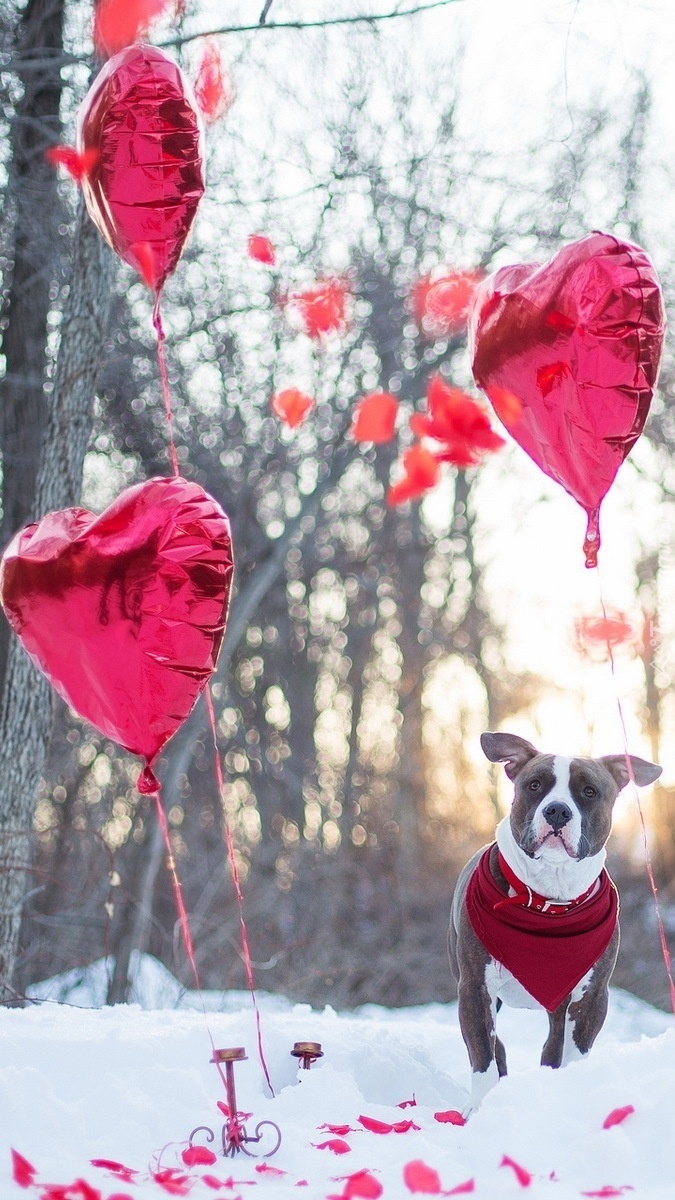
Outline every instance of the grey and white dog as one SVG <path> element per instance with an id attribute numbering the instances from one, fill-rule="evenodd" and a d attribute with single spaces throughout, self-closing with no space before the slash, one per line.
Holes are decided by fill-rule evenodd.
<path id="1" fill-rule="evenodd" d="M 510 814 L 498 825 L 495 843 L 476 854 L 461 872 L 454 895 L 449 936 L 450 963 L 458 985 L 459 1021 L 472 1069 L 471 1113 L 506 1070 L 505 1048 L 496 1034 L 496 1014 L 502 1003 L 516 1007 L 548 1009 L 549 1028 L 540 1063 L 556 1068 L 588 1053 L 604 1022 L 608 1004 L 608 987 L 619 947 L 618 898 L 604 866 L 614 801 L 631 776 L 639 787 L 658 779 L 661 767 L 632 756 L 616 755 L 596 759 L 545 754 L 515 734 L 486 732 L 480 741 L 488 760 L 502 763 L 515 788 Z"/>

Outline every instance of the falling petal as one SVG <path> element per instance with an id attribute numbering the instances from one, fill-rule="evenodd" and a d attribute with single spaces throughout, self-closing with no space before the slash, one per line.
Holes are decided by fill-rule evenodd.
<path id="1" fill-rule="evenodd" d="M 215 39 L 211 38 L 206 40 L 199 64 L 194 89 L 198 105 L 203 116 L 208 123 L 213 123 L 219 119 L 227 112 L 234 100 L 234 88 L 225 68 L 220 47 Z"/>
<path id="2" fill-rule="evenodd" d="M 618 610 L 595 617 L 586 616 L 578 619 L 575 624 L 576 641 L 579 649 L 583 652 L 598 650 L 606 651 L 608 645 L 613 648 L 624 645 L 636 644 L 637 638 L 637 629 L 628 619 L 624 613 Z"/>
<path id="3" fill-rule="evenodd" d="M 491 384 L 489 391 L 489 397 L 497 415 L 508 430 L 520 419 L 524 407 L 520 398 L 513 393 L 497 385 Z"/>
<path id="4" fill-rule="evenodd" d="M 326 334 L 343 331 L 346 325 L 346 310 L 348 291 L 344 282 L 338 279 L 328 279 L 317 282 L 314 288 L 298 293 L 294 293 L 290 298 L 291 307 L 299 313 L 304 331 L 308 336 L 317 339 Z"/>
<path id="5" fill-rule="evenodd" d="M 248 237 L 247 244 L 248 254 L 250 258 L 265 265 L 274 266 L 276 262 L 276 255 L 275 248 L 271 240 L 264 236 L 259 234 L 253 234 Z"/>
<path id="6" fill-rule="evenodd" d="M 571 377 L 571 373 L 569 365 L 564 362 L 555 362 L 539 368 L 536 373 L 537 384 L 540 389 L 543 397 L 548 396 L 553 389 L 560 385 L 566 377 Z"/>
<path id="7" fill-rule="evenodd" d="M 172 6 L 172 0 L 99 0 L 95 10 L 93 35 L 95 48 L 99 57 L 108 57 L 126 47 L 145 38 L 151 24 Z"/>
<path id="8" fill-rule="evenodd" d="M 423 447 L 419 445 L 414 445 L 404 453 L 403 460 L 404 475 L 390 487 L 387 496 L 387 505 L 393 506 L 405 501 L 418 498 L 435 486 L 440 476 L 440 465 L 436 457 Z"/>
<path id="9" fill-rule="evenodd" d="M 376 392 L 368 395 L 359 401 L 354 412 L 351 430 L 352 437 L 358 442 L 371 442 L 375 444 L 383 444 L 391 441 L 395 433 L 395 425 L 400 403 L 395 396 L 386 392 Z"/>
<path id="10" fill-rule="evenodd" d="M 290 428 L 294 428 L 301 424 L 305 418 L 315 405 L 315 400 L 303 393 L 297 388 L 291 387 L 276 393 L 272 398 L 271 405 L 273 413 Z"/>
<path id="11" fill-rule="evenodd" d="M 136 261 L 136 265 L 138 272 L 143 280 L 150 289 L 154 291 L 156 288 L 158 272 L 154 249 L 150 242 L 139 242 L 131 245 L 130 248 L 131 254 Z"/>
<path id="12" fill-rule="evenodd" d="M 410 297 L 410 306 L 416 320 L 425 332 L 436 336 L 458 330 L 466 323 L 468 311 L 477 285 L 481 278 L 481 273 L 476 271 L 449 272 L 434 278 L 429 275 L 422 277 L 413 288 Z"/>
<path id="13" fill-rule="evenodd" d="M 73 148 L 63 145 L 58 145 L 49 148 L 45 153 L 46 159 L 54 165 L 63 167 L 74 180 L 79 183 L 89 175 L 99 160 L 99 150 L 95 148 L 88 149 L 81 153 Z"/>

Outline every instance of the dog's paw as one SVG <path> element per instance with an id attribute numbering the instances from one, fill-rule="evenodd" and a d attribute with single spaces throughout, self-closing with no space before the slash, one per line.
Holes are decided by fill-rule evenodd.
<path id="1" fill-rule="evenodd" d="M 484 1072 L 472 1072 L 470 1102 L 467 1109 L 461 1115 L 467 1117 L 478 1109 L 486 1095 L 495 1087 L 499 1080 L 499 1075 L 496 1062 L 493 1060 Z"/>

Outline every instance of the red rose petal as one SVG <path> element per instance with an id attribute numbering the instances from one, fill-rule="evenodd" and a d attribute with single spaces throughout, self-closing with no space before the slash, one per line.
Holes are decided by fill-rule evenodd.
<path id="1" fill-rule="evenodd" d="M 99 157 L 99 150 L 95 148 L 88 149 L 81 153 L 73 148 L 63 145 L 58 145 L 49 148 L 45 153 L 46 159 L 54 165 L 63 167 L 74 180 L 79 183 L 90 173 L 98 161 Z"/>
<path id="2" fill-rule="evenodd" d="M 351 1148 L 346 1141 L 340 1138 L 333 1138 L 318 1144 L 311 1144 L 316 1148 L 322 1150 L 327 1149 L 336 1154 L 342 1155 L 351 1151 Z"/>
<path id="3" fill-rule="evenodd" d="M 348 1200 L 353 1198 L 359 1198 L 359 1200 L 377 1200 L 383 1194 L 383 1186 L 368 1170 L 364 1169 L 349 1175 L 340 1177 L 340 1181 L 344 1181 L 344 1188 L 341 1196 Z"/>
<path id="4" fill-rule="evenodd" d="M 391 485 L 387 494 L 387 505 L 392 506 L 413 499 L 417 499 L 436 485 L 440 476 L 440 465 L 436 457 L 423 447 L 419 445 L 414 445 L 403 455 L 404 476 Z"/>
<path id="5" fill-rule="evenodd" d="M 11 1148 L 12 1166 L 12 1175 L 15 1182 L 22 1188 L 28 1188 L 34 1183 L 34 1179 L 37 1171 L 23 1155 Z"/>
<path id="6" fill-rule="evenodd" d="M 576 328 L 574 320 L 560 312 L 552 309 L 544 318 L 544 323 L 546 327 L 556 332 L 570 334 Z"/>
<path id="7" fill-rule="evenodd" d="M 217 1155 L 205 1146 L 195 1145 L 186 1148 L 182 1151 L 181 1156 L 183 1162 L 186 1166 L 190 1167 L 198 1165 L 212 1165 L 217 1162 Z"/>
<path id="8" fill-rule="evenodd" d="M 136 269 L 147 286 L 154 291 L 156 287 L 158 275 L 158 263 L 154 248 L 150 242 L 135 242 L 129 248 L 135 261 Z"/>
<path id="9" fill-rule="evenodd" d="M 152 22 L 169 8 L 173 0 L 100 0 L 95 9 L 93 37 L 97 53 L 101 57 L 107 57 L 145 37 Z"/>
<path id="10" fill-rule="evenodd" d="M 167 1168 L 161 1171 L 152 1173 L 154 1179 L 168 1194 L 180 1196 L 186 1195 L 190 1191 L 191 1183 L 187 1176 L 172 1168 Z"/>
<path id="11" fill-rule="evenodd" d="M 102 1159 L 90 1160 L 92 1166 L 109 1171 L 125 1181 L 132 1182 L 134 1176 L 138 1174 L 138 1171 L 130 1168 L 114 1160 Z"/>
<path id="12" fill-rule="evenodd" d="M 434 1119 L 440 1123 L 445 1123 L 457 1126 L 464 1126 L 466 1123 L 466 1118 L 457 1110 L 447 1110 L 434 1113 Z"/>
<path id="13" fill-rule="evenodd" d="M 599 1189 L 592 1191 L 581 1191 L 582 1195 L 590 1197 L 607 1198 L 619 1196 L 625 1192 L 636 1190 L 630 1185 L 625 1185 L 617 1188 L 610 1185 L 605 1185 Z"/>
<path id="14" fill-rule="evenodd" d="M 343 1137 L 349 1133 L 358 1131 L 353 1127 L 346 1124 L 338 1124 L 324 1123 L 317 1128 L 320 1130 L 325 1130 L 336 1135 Z"/>
<path id="15" fill-rule="evenodd" d="M 403 1109 L 405 1108 L 418 1106 L 414 1093 L 412 1098 L 398 1103 L 396 1106 Z"/>
<path id="16" fill-rule="evenodd" d="M 531 1185 L 533 1177 L 527 1170 L 508 1156 L 504 1155 L 500 1163 L 500 1167 L 508 1167 L 513 1170 L 519 1184 L 523 1187 L 527 1187 Z"/>
<path id="17" fill-rule="evenodd" d="M 262 1163 L 258 1164 L 254 1168 L 257 1173 L 264 1174 L 274 1177 L 280 1177 L 284 1176 L 288 1173 L 265 1162 Z"/>
<path id="18" fill-rule="evenodd" d="M 475 1180 L 472 1178 L 443 1193 L 446 1195 L 456 1195 L 472 1193 L 475 1189 Z"/>
<path id="19" fill-rule="evenodd" d="M 363 397 L 355 408 L 350 432 L 356 442 L 371 442 L 375 444 L 383 444 L 391 441 L 395 433 L 395 424 L 400 402 L 392 394 L 384 392 L 376 392 Z"/>
<path id="20" fill-rule="evenodd" d="M 566 377 L 570 377 L 571 373 L 569 365 L 565 362 L 556 362 L 539 368 L 536 373 L 536 379 L 543 396 L 548 396 L 555 388 L 561 384 Z"/>
<path id="21" fill-rule="evenodd" d="M 274 245 L 269 238 L 259 234 L 251 234 L 247 240 L 247 246 L 248 254 L 250 258 L 265 265 L 274 266 L 276 262 L 276 254 Z"/>
<path id="22" fill-rule="evenodd" d="M 315 400 L 294 387 L 290 387 L 274 394 L 271 403 L 271 407 L 274 414 L 290 428 L 295 428 L 302 422 L 315 405 Z"/>
<path id="23" fill-rule="evenodd" d="M 504 388 L 494 385 L 490 391 L 490 399 L 497 415 L 508 430 L 518 422 L 522 414 L 523 404 L 518 396 Z"/>
<path id="24" fill-rule="evenodd" d="M 215 38 L 208 38 L 204 47 L 199 64 L 194 89 L 199 109 L 208 123 L 213 123 L 223 116 L 231 106 L 234 98 L 234 89 L 225 69 L 220 48 Z"/>
<path id="25" fill-rule="evenodd" d="M 410 422 L 411 430 L 419 437 L 429 436 L 443 445 L 438 457 L 443 461 L 448 461 L 460 467 L 477 465 L 484 454 L 496 451 L 505 444 L 503 439 L 492 430 L 487 412 L 470 396 L 462 390 L 449 385 L 437 372 L 429 381 L 427 392 L 428 411 L 414 414 Z"/>
<path id="26" fill-rule="evenodd" d="M 393 1131 L 394 1127 L 391 1123 L 385 1122 L 378 1119 L 360 1115 L 357 1119 L 365 1129 L 376 1134 L 387 1134 Z"/>
<path id="27" fill-rule="evenodd" d="M 403 1170 L 403 1176 L 404 1182 L 409 1191 L 413 1193 L 432 1194 L 441 1194 L 441 1185 L 439 1173 L 419 1159 L 406 1164 Z"/>
<path id="28" fill-rule="evenodd" d="M 346 307 L 348 292 L 344 283 L 338 279 L 320 280 L 314 288 L 291 295 L 290 302 L 293 308 L 299 313 L 305 333 L 316 340 L 325 334 L 342 331 L 346 323 Z"/>
<path id="29" fill-rule="evenodd" d="M 481 277 L 480 271 L 452 271 L 434 278 L 428 275 L 420 279 L 411 292 L 410 303 L 414 316 L 425 332 L 435 335 L 452 332 L 461 328 L 466 323 L 468 312 L 477 285 Z"/>
<path id="30" fill-rule="evenodd" d="M 617 611 L 602 617 L 582 617 L 575 623 L 575 631 L 579 642 L 593 646 L 606 647 L 608 642 L 614 647 L 628 642 L 636 638 L 637 630 L 622 612 Z M 626 1116 L 635 1109 L 631 1106 L 627 1106 Z M 624 1109 L 617 1109 L 613 1112 L 624 1112 Z"/>
<path id="31" fill-rule="evenodd" d="M 611 1111 L 604 1120 L 601 1128 L 608 1129 L 623 1122 L 629 1116 L 635 1112 L 634 1106 L 630 1104 L 625 1106 L 616 1108 Z"/>

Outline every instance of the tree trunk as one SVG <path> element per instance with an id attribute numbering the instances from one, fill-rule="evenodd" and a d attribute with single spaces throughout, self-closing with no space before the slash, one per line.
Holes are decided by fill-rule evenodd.
<path id="1" fill-rule="evenodd" d="M 11 125 L 12 155 L 8 193 L 14 228 L 11 282 L 3 314 L 5 326 L 2 349 L 7 364 L 0 395 L 0 447 L 2 451 L 2 524 L 0 528 L 0 548 L 4 548 L 14 532 L 25 524 L 33 508 L 38 466 L 47 413 L 44 378 L 48 315 L 50 307 L 60 213 L 56 171 L 45 159 L 45 150 L 60 140 L 61 121 L 59 113 L 62 85 L 58 63 L 63 47 L 64 0 L 29 0 L 19 22 L 16 39 L 22 58 L 39 57 L 40 66 L 26 65 L 19 74 L 24 91 Z M 8 625 L 0 618 L 0 686 L 4 675 L 9 638 Z"/>
<path id="2" fill-rule="evenodd" d="M 114 257 L 81 207 L 75 239 L 72 281 L 62 325 L 62 337 L 52 395 L 48 397 L 47 422 L 36 485 L 33 514 L 38 519 L 47 512 L 74 505 L 79 501 L 84 457 L 92 427 L 94 391 L 98 364 L 105 335 L 114 275 Z M 0 867 L 0 1001 L 10 1001 L 13 995 L 11 985 L 17 949 L 22 903 L 30 857 L 32 819 L 36 793 L 45 760 L 51 725 L 51 694 L 48 682 L 39 674 L 16 640 L 10 643 L 0 719 L 0 842 L 5 848 Z"/>

